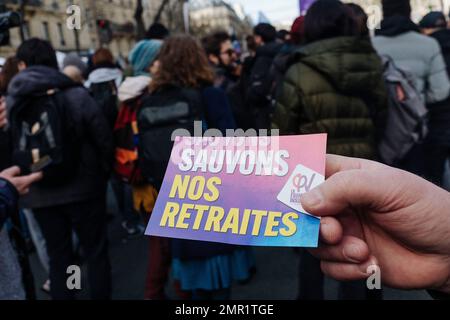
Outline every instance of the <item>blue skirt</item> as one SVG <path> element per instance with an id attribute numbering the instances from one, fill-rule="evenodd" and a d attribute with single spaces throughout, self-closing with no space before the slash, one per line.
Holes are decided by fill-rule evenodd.
<path id="1" fill-rule="evenodd" d="M 234 281 L 242 281 L 247 280 L 250 276 L 250 269 L 255 265 L 253 253 L 250 248 L 236 249 L 232 254 L 217 256 L 208 259 L 192 260 L 185 260 L 173 259 L 172 266 L 173 277 L 180 282 L 182 290 L 186 291 L 199 290 L 206 290 L 211 291 L 230 288 Z"/>

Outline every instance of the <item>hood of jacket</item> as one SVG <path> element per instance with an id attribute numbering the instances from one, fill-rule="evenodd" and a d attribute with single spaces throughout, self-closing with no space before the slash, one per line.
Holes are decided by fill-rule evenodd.
<path id="1" fill-rule="evenodd" d="M 121 70 L 117 68 L 99 68 L 91 72 L 87 81 L 86 86 L 88 87 L 92 84 L 114 81 L 120 85 L 123 75 Z"/>
<path id="2" fill-rule="evenodd" d="M 34 66 L 26 69 L 15 76 L 8 87 L 8 94 L 15 97 L 28 96 L 45 92 L 50 89 L 62 89 L 76 85 L 71 79 L 62 73 L 55 69 L 43 66 Z"/>
<path id="3" fill-rule="evenodd" d="M 77 84 L 64 74 L 55 69 L 44 66 L 32 66 L 22 71 L 14 77 L 10 84 L 9 83 L 7 102 L 8 108 L 12 108 L 20 101 L 34 95 L 46 93 L 48 90 L 55 89 L 60 89 L 62 90 L 71 87 L 77 86 Z"/>
<path id="4" fill-rule="evenodd" d="M 443 51 L 448 52 L 450 51 L 450 30 L 446 29 L 441 29 L 429 35 L 433 38 L 437 40 L 439 44 Z"/>
<path id="5" fill-rule="evenodd" d="M 420 32 L 419 28 L 410 18 L 403 16 L 399 15 L 395 15 L 390 17 L 385 18 L 381 23 L 380 29 L 376 30 L 376 35 L 381 36 L 394 37 L 407 32 L 413 31 Z"/>
<path id="6" fill-rule="evenodd" d="M 383 72 L 381 61 L 371 43 L 369 38 L 347 37 L 337 37 L 339 38 L 328 39 L 315 42 L 301 48 L 297 52 L 298 56 L 297 61 L 306 65 L 323 75 L 338 90 L 345 93 L 365 93 L 372 88 L 379 82 Z"/>
<path id="7" fill-rule="evenodd" d="M 134 77 L 129 77 L 125 79 L 125 80 L 119 88 L 118 93 L 119 100 L 122 102 L 136 98 L 143 94 L 149 86 L 151 81 L 151 78 L 147 76 L 138 76 Z"/>

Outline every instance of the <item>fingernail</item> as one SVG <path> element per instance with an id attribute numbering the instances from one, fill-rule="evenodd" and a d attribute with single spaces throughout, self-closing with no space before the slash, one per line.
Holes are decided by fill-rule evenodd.
<path id="1" fill-rule="evenodd" d="M 365 274 L 369 275 L 373 273 L 373 270 L 369 270 L 369 267 L 373 266 L 377 266 L 377 262 L 374 258 L 370 258 L 366 263 L 359 265 L 359 270 Z"/>
<path id="2" fill-rule="evenodd" d="M 302 205 L 307 207 L 310 208 L 314 208 L 320 206 L 323 201 L 323 197 L 321 192 L 316 188 L 309 192 L 305 194 L 301 197 L 301 201 Z"/>
<path id="3" fill-rule="evenodd" d="M 354 263 L 359 263 L 364 261 L 361 261 L 361 252 L 360 248 L 356 245 L 351 244 L 343 248 L 343 255 L 350 261 Z"/>

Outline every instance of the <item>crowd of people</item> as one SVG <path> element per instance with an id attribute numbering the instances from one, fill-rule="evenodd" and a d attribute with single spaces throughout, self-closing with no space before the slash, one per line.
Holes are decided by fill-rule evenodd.
<path id="1" fill-rule="evenodd" d="M 328 133 L 328 154 L 366 159 L 354 160 L 342 157 L 329 157 L 327 165 L 328 182 L 302 199 L 308 211 L 323 218 L 321 224 L 321 248 L 312 251 L 300 250 L 298 299 L 324 299 L 324 272 L 342 281 L 339 296 L 344 299 L 382 299 L 381 291 L 367 290 L 365 265 L 379 263 L 388 270 L 386 283 L 403 288 L 449 289 L 449 246 L 440 236 L 450 233 L 448 194 L 442 189 L 450 145 L 450 33 L 444 13 L 431 11 L 418 25 L 412 22 L 410 1 L 382 1 L 384 17 L 380 28 L 371 36 L 364 10 L 356 4 L 345 4 L 337 0 L 317 0 L 305 15 L 295 20 L 290 31 L 278 31 L 269 23 L 259 23 L 243 44 L 222 30 L 199 39 L 183 34 L 171 34 L 163 25 L 155 24 L 129 54 L 126 66 L 118 64 L 108 48 L 99 48 L 86 63 L 75 54 L 67 55 L 61 67 L 50 43 L 36 38 L 25 40 L 3 67 L 0 78 L 0 299 L 33 299 L 35 290 L 25 244 L 18 229 L 28 228 L 40 260 L 50 279 L 42 287 L 54 300 L 75 299 L 75 292 L 66 286 L 67 267 L 78 262 L 87 265 L 91 299 L 110 299 L 112 284 L 108 247 L 106 198 L 108 184 L 112 187 L 124 231 L 131 237 L 140 236 L 152 212 L 170 155 L 172 131 L 182 128 L 192 130 L 194 121 L 201 120 L 205 129 L 278 129 L 281 135 Z M 214 300 L 229 299 L 233 281 L 248 282 L 257 270 L 252 249 L 222 244 L 153 237 L 149 237 L 149 257 L 144 299 L 168 299 L 165 291 L 169 278 L 179 299 Z M 409 262 L 435 274 L 425 279 L 403 272 Z M 425 223 L 419 209 L 438 203 L 444 207 L 430 209 Z M 354 221 L 338 215 L 350 209 Z M 411 198 L 422 196 L 420 205 L 413 206 Z M 375 160 L 399 168 L 394 169 L 368 160 Z M 411 225 L 415 218 L 424 229 Z M 402 259 L 390 259 L 389 254 L 398 254 Z M 402 186 L 381 187 L 399 182 Z M 409 239 L 414 234 L 420 234 L 420 239 Z M 371 218 L 362 220 L 356 212 Z M 360 229 L 350 231 L 359 221 Z M 430 183 L 401 169 L 427 179 Z"/>

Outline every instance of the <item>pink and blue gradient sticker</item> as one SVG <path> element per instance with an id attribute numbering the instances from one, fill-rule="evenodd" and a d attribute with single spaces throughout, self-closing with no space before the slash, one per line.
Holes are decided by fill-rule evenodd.
<path id="1" fill-rule="evenodd" d="M 192 141 L 186 141 L 193 138 L 183 138 L 175 143 L 174 148 L 157 201 L 146 231 L 147 235 L 181 239 L 216 242 L 239 245 L 285 247 L 317 247 L 318 243 L 320 220 L 306 213 L 300 202 L 301 196 L 324 182 L 326 149 L 326 134 L 276 137 L 279 139 L 277 148 L 288 151 L 289 155 L 285 160 L 289 168 L 283 176 L 273 175 L 242 174 L 237 170 L 230 174 L 223 170 L 217 173 L 204 172 L 200 170 L 196 172 L 184 171 L 180 170 L 180 152 L 192 145 Z M 245 234 L 237 234 L 231 230 L 224 232 L 207 231 L 205 227 L 207 223 L 207 218 L 202 219 L 198 229 L 192 227 L 198 213 L 194 210 L 189 210 L 189 218 L 184 217 L 187 228 L 178 228 L 160 224 L 168 202 L 178 204 L 180 208 L 186 203 L 203 206 L 213 206 L 223 208 L 226 214 L 233 208 L 239 209 L 239 221 L 245 219 L 244 214 L 246 209 L 274 212 L 282 212 L 282 217 L 278 219 L 279 225 L 272 228 L 276 230 L 283 227 L 282 220 L 283 216 L 290 213 L 297 213 L 299 219 L 294 219 L 296 232 L 288 236 L 283 236 L 278 232 L 278 236 L 268 236 L 261 232 L 257 235 L 253 235 L 249 232 Z M 200 176 L 207 180 L 216 177 L 220 178 L 221 184 L 217 187 L 221 196 L 213 202 L 206 201 L 203 197 L 197 200 L 192 200 L 175 196 L 170 197 L 174 180 L 176 175 L 193 177 Z M 269 218 L 265 215 L 260 222 L 263 230 L 267 225 Z M 248 221 L 248 230 L 252 230 L 255 221 Z M 232 146 L 227 145 L 226 150 L 233 150 Z M 196 159 L 196 151 L 191 158 Z M 204 146 L 209 144 L 205 141 Z M 176 145 L 181 143 L 185 145 Z"/>

